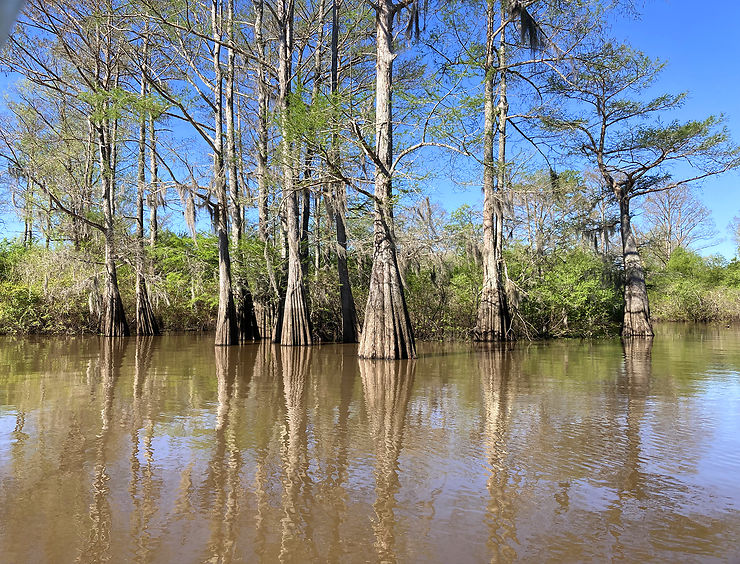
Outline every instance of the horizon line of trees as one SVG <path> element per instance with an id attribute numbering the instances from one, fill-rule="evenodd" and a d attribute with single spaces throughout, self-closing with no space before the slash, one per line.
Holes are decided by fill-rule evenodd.
<path id="1" fill-rule="evenodd" d="M 368 358 L 414 358 L 415 334 L 407 302 L 414 249 L 442 244 L 431 203 L 422 197 L 403 222 L 396 215 L 407 194 L 421 193 L 440 165 L 482 175 L 483 213 L 477 227 L 468 221 L 467 252 L 481 272 L 470 333 L 478 341 L 499 341 L 530 333 L 521 314 L 523 263 L 510 257 L 524 239 L 538 281 L 544 280 L 542 256 L 553 241 L 593 241 L 603 257 L 618 249 L 621 272 L 596 282 L 600 288 L 623 287 L 622 336 L 653 336 L 643 260 L 632 220 L 634 198 L 644 197 L 668 219 L 652 233 L 668 244 L 660 250 L 665 264 L 674 250 L 692 242 L 685 224 L 706 219 L 671 216 L 692 183 L 737 167 L 740 160 L 721 117 L 670 122 L 686 94 L 649 95 L 663 64 L 607 37 L 606 21 L 616 4 L 573 1 L 465 0 L 450 2 L 335 0 L 206 0 L 186 3 L 157 0 L 28 0 L 0 57 L 0 68 L 23 77 L 0 122 L 0 156 L 5 164 L 4 182 L 26 226 L 25 242 L 33 239 L 34 224 L 64 237 L 75 251 L 98 253 L 104 284 L 89 291 L 101 335 L 128 336 L 130 329 L 119 284 L 119 270 L 126 261 L 134 273 L 135 325 L 139 335 L 160 332 L 149 289 L 166 257 L 156 257 L 166 227 L 164 213 L 181 213 L 197 244 L 197 214 L 207 214 L 216 235 L 218 290 L 215 345 L 230 345 L 267 336 L 284 345 L 310 345 L 324 330 L 313 325 L 323 289 L 331 287 L 339 295 L 340 341 L 359 342 L 358 355 Z M 414 242 L 412 224 L 422 225 L 425 237 Z M 363 314 L 356 309 L 357 292 L 367 301 Z M 518 278 L 512 275 L 506 260 L 515 260 Z M 679 200 L 665 205 L 664 193 Z M 609 244 L 616 230 L 621 241 Z"/>

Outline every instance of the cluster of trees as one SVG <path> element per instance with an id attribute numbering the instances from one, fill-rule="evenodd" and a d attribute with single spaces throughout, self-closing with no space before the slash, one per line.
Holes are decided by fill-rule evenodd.
<path id="1" fill-rule="evenodd" d="M 308 345 L 326 332 L 313 324 L 322 291 L 337 293 L 341 327 L 333 336 L 345 342 L 359 342 L 360 357 L 403 358 L 415 356 L 414 329 L 407 301 L 417 288 L 415 315 L 436 321 L 427 308 L 421 262 L 438 296 L 450 291 L 442 283 L 465 282 L 474 311 L 467 330 L 477 341 L 507 340 L 521 333 L 552 334 L 553 318 L 571 320 L 599 291 L 610 304 L 614 287 L 624 287 L 622 333 L 626 336 L 652 336 L 644 268 L 631 219 L 633 198 L 686 190 L 686 184 L 737 166 L 737 152 L 719 118 L 663 123 L 683 102 L 684 94 L 646 97 L 662 65 L 627 46 L 610 41 L 603 30 L 610 5 L 577 1 L 465 0 L 431 3 L 414 0 L 282 0 L 166 2 L 158 0 L 28 0 L 0 59 L 1 67 L 22 77 L 0 124 L 0 153 L 5 164 L 5 183 L 25 224 L 24 243 L 33 243 L 38 232 L 100 262 L 105 288 L 90 288 L 91 311 L 99 312 L 98 330 L 107 337 L 130 334 L 118 276 L 123 263 L 132 271 L 136 332 L 156 335 L 160 329 L 149 291 L 174 240 L 165 228 L 183 218 L 196 246 L 210 245 L 218 274 L 216 345 L 228 345 L 265 336 L 285 345 Z M 447 223 L 423 196 L 408 203 L 446 162 L 484 189 L 482 217 L 462 209 Z M 552 293 L 537 292 L 558 269 L 547 249 L 566 248 L 593 285 L 572 303 L 555 304 Z M 215 238 L 197 234 L 206 210 Z M 597 254 L 583 255 L 583 240 L 595 241 Z M 622 276 L 609 257 L 620 249 Z M 670 246 L 676 242 L 672 219 L 667 218 Z M 366 298 L 364 315 L 355 308 L 358 296 Z M 609 245 L 616 228 L 622 242 Z"/>

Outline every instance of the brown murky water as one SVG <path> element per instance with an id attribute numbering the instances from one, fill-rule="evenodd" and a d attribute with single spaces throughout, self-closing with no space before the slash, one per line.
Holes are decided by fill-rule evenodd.
<path id="1" fill-rule="evenodd" d="M 331 562 L 463 562 L 740 561 L 740 330 L 712 327 L 663 327 L 653 344 L 637 343 L 624 348 L 619 341 L 520 344 L 507 350 L 465 344 L 421 345 L 417 362 L 358 362 L 352 345 L 283 349 L 266 344 L 214 350 L 209 336 L 169 336 L 112 343 L 94 338 L 0 339 L 0 561 L 5 562 Z"/>

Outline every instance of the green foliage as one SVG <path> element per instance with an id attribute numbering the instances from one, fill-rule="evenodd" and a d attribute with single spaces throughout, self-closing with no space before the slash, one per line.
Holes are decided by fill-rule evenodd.
<path id="1" fill-rule="evenodd" d="M 217 241 L 214 235 L 198 234 L 195 240 L 183 234 L 179 235 L 171 232 L 162 232 L 155 247 L 150 252 L 155 274 L 151 279 L 150 294 L 155 310 L 165 329 L 196 330 L 207 329 L 213 327 L 218 305 L 218 253 Z"/>
<path id="2" fill-rule="evenodd" d="M 406 272 L 406 299 L 416 337 L 422 340 L 439 340 L 447 338 L 468 339 L 476 319 L 480 289 L 482 285 L 482 268 L 470 261 L 449 257 L 446 261 L 435 264 L 426 263 Z"/>
<path id="3" fill-rule="evenodd" d="M 740 263 L 735 259 L 728 263 L 720 257 L 702 257 L 696 253 L 679 247 L 672 254 L 664 269 L 654 272 L 648 280 L 653 316 L 658 319 L 674 321 L 731 321 L 740 319 Z"/>
<path id="4" fill-rule="evenodd" d="M 0 244 L 0 333 L 32 333 L 65 331 L 69 322 L 76 324 L 84 323 L 85 299 L 79 291 L 79 278 L 74 271 L 77 265 L 61 259 L 66 254 L 62 251 L 51 251 L 38 247 L 26 247 L 17 242 L 3 241 Z"/>
<path id="5" fill-rule="evenodd" d="M 531 336 L 544 337 L 587 337 L 614 334 L 618 331 L 622 301 L 621 290 L 615 282 L 617 276 L 613 266 L 594 253 L 579 247 L 538 259 L 533 261 L 526 249 L 516 248 L 506 255 L 510 271 L 520 289 L 520 299 L 518 323 L 520 331 Z"/>

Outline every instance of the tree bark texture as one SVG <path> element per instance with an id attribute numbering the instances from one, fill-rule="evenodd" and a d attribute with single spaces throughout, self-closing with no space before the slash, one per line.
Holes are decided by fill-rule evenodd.
<path id="1" fill-rule="evenodd" d="M 334 220 L 336 236 L 337 273 L 340 286 L 340 297 L 342 316 L 342 343 L 356 343 L 360 334 L 355 302 L 351 288 L 347 258 L 347 243 L 346 220 L 347 199 L 345 185 L 340 181 L 333 181 L 331 185 L 330 208 L 331 214 Z M 331 86 L 332 102 L 336 108 L 338 91 L 339 33 L 339 0 L 333 0 L 332 7 L 331 64 Z M 338 120 L 337 112 L 334 108 L 334 129 L 331 148 L 333 161 L 337 163 L 339 159 Z"/>
<path id="2" fill-rule="evenodd" d="M 625 283 L 624 288 L 624 314 L 622 330 L 622 337 L 652 337 L 654 333 L 651 325 L 647 290 L 644 270 L 634 234 L 631 226 L 630 207 L 630 198 L 622 196 L 619 200 L 620 208 L 620 227 L 622 243 Z"/>
<path id="3" fill-rule="evenodd" d="M 229 248 L 228 223 L 228 197 L 226 185 L 223 144 L 223 125 L 222 120 L 223 102 L 223 75 L 220 61 L 221 39 L 222 39 L 219 0 L 212 0 L 211 13 L 213 40 L 214 92 L 214 132 L 214 180 L 216 196 L 218 201 L 217 214 L 217 224 L 219 259 L 219 304 L 216 325 L 215 346 L 239 344 L 239 334 L 231 280 L 231 262 Z"/>
<path id="4" fill-rule="evenodd" d="M 234 0 L 228 0 L 227 19 L 227 32 L 229 44 L 227 51 L 227 83 L 225 100 L 226 104 L 226 124 L 228 176 L 231 211 L 231 231 L 232 243 L 236 261 L 238 266 L 242 259 L 239 246 L 243 235 L 243 220 L 238 178 L 237 154 L 235 120 L 235 66 L 236 54 L 234 48 L 230 45 L 235 41 L 234 32 Z M 256 317 L 252 295 L 247 281 L 240 273 L 237 267 L 234 283 L 234 296 L 240 340 L 245 341 L 258 340 L 260 335 Z"/>
<path id="5" fill-rule="evenodd" d="M 289 346 L 298 345 L 310 345 L 312 342 L 302 265 L 300 255 L 298 199 L 295 187 L 295 160 L 294 149 L 289 129 L 289 103 L 293 38 L 293 17 L 294 7 L 293 0 L 281 0 L 279 7 L 280 30 L 279 51 L 279 75 L 282 145 L 283 189 L 287 227 L 288 258 L 288 270 L 286 291 L 282 314 L 282 323 L 279 340 L 281 344 Z"/>
<path id="6" fill-rule="evenodd" d="M 484 112 L 484 180 L 483 185 L 484 197 L 483 220 L 483 284 L 475 329 L 473 333 L 474 339 L 480 341 L 500 341 L 508 338 L 510 326 L 510 318 L 502 273 L 503 221 L 502 191 L 505 183 L 505 157 L 506 123 L 508 108 L 506 96 L 506 78 L 504 69 L 500 69 L 500 92 L 498 108 L 494 107 L 494 87 L 495 57 L 493 40 L 494 24 L 493 3 L 489 3 L 487 10 L 487 51 L 485 69 Z M 498 53 L 498 63 L 500 68 L 505 59 L 504 33 L 502 29 Z M 494 139 L 498 128 L 498 160 L 497 167 L 494 159 Z M 496 116 L 498 112 L 498 126 L 496 126 Z"/>
<path id="7" fill-rule="evenodd" d="M 376 148 L 379 164 L 376 164 L 375 177 L 374 248 L 372 270 L 364 324 L 358 352 L 360 357 L 393 359 L 412 358 L 416 356 L 414 335 L 407 308 L 397 261 L 397 255 L 393 230 L 391 169 L 393 152 L 392 137 L 392 66 L 395 55 L 392 50 L 393 33 L 392 28 L 395 8 L 391 1 L 383 0 L 376 8 L 376 35 L 377 49 L 376 72 Z"/>
<path id="8" fill-rule="evenodd" d="M 138 179 L 137 210 L 137 241 L 136 282 L 136 330 L 139 335 L 159 335 L 159 329 L 148 295 L 144 273 L 145 268 L 144 261 L 145 254 L 144 231 L 144 195 L 146 183 L 146 140 L 147 136 L 146 115 L 142 113 L 139 126 Z M 145 78 L 142 72 L 141 83 L 141 93 L 143 99 L 148 93 Z M 148 43 L 145 41 L 145 65 L 148 53 Z"/>

